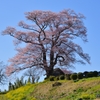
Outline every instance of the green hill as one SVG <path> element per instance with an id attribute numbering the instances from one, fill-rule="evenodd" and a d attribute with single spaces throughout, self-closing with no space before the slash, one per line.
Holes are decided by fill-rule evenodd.
<path id="1" fill-rule="evenodd" d="M 67 80 L 51 81 L 46 81 L 34 84 L 28 84 L 17 89 L 9 91 L 9 92 L 5 94 L 1 94 L 0 96 L 0 100 L 100 100 L 100 77 L 94 77 L 92 78 L 86 78 L 79 80 L 74 81 L 72 80 Z M 53 84 L 57 83 L 57 82 L 61 84 L 58 86 L 54 86 Z"/>

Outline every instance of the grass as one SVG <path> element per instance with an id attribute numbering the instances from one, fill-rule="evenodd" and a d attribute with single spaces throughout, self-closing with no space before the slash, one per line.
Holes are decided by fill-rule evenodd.
<path id="1" fill-rule="evenodd" d="M 0 96 L 0 100 L 37 100 L 35 98 L 31 96 L 30 98 L 30 94 L 34 89 L 35 85 L 31 84 L 27 84 L 26 86 L 23 86 L 15 90 L 11 90 L 11 91 L 4 95 L 2 95 Z"/>
<path id="2" fill-rule="evenodd" d="M 69 80 L 60 80 L 57 82 L 59 82 L 63 85 L 52 87 L 52 83 L 53 85 L 56 81 L 46 81 L 35 84 L 28 84 L 25 86 L 23 86 L 15 90 L 10 91 L 6 94 L 0 95 L 0 100 L 100 100 L 100 77 L 92 77 L 94 78 L 90 78 L 78 80 L 75 81 L 71 80 L 67 81 Z"/>

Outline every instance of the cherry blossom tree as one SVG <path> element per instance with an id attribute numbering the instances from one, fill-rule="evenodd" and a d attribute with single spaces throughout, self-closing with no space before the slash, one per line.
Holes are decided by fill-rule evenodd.
<path id="1" fill-rule="evenodd" d="M 25 13 L 25 18 L 31 22 L 28 24 L 27 25 L 24 21 L 20 21 L 18 25 L 24 30 L 18 31 L 16 28 L 12 27 L 8 27 L 2 32 L 4 36 L 5 35 L 9 35 L 15 38 L 14 43 L 16 47 L 17 52 L 18 52 L 13 58 L 9 59 L 10 64 L 7 68 L 6 71 L 9 75 L 15 72 L 17 72 L 23 70 L 27 68 L 36 67 L 42 69 L 46 72 L 47 77 L 50 77 L 48 76 L 52 75 L 53 69 L 58 66 L 65 67 L 69 67 L 79 62 L 79 63 L 84 64 L 87 62 L 90 63 L 90 58 L 88 54 L 83 52 L 82 47 L 76 43 L 75 42 L 74 40 L 77 38 L 82 38 L 80 39 L 87 43 L 87 36 L 86 32 L 87 32 L 85 25 L 84 27 L 83 19 L 85 18 L 82 14 L 78 14 L 76 13 L 72 10 L 68 9 L 69 10 L 63 10 L 60 12 L 43 11 L 39 10 L 29 12 Z M 19 46 L 18 45 L 24 42 L 26 44 L 24 48 L 23 46 L 22 48 Z"/>

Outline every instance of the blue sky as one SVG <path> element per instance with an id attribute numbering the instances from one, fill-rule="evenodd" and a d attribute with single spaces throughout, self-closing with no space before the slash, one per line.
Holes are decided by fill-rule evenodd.
<path id="1" fill-rule="evenodd" d="M 0 33 L 8 26 L 12 26 L 18 28 L 18 22 L 21 20 L 26 20 L 24 16 L 24 13 L 29 11 L 38 10 L 48 10 L 56 12 L 58 12 L 64 9 L 69 9 L 69 8 L 73 10 L 77 13 L 82 13 L 86 18 L 84 21 L 85 26 L 87 27 L 88 41 L 89 41 L 88 43 L 84 43 L 81 41 L 79 41 L 80 44 L 83 48 L 84 52 L 88 53 L 90 55 L 91 59 L 91 64 L 81 65 L 75 65 L 75 69 L 72 69 L 73 71 L 78 72 L 82 72 L 86 70 L 89 71 L 96 70 L 100 71 L 100 67 L 99 69 L 100 63 L 99 59 L 100 57 L 100 47 L 99 43 L 100 37 L 100 0 L 0 0 Z M 3 63 L 7 64 L 8 63 L 7 61 L 8 59 L 13 57 L 16 53 L 15 48 L 13 44 L 13 38 L 9 36 L 4 36 L 0 35 L 0 60 L 5 62 Z"/>

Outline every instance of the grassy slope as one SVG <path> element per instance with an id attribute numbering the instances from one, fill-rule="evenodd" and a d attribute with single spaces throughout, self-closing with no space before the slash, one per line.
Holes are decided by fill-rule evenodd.
<path id="1" fill-rule="evenodd" d="M 72 81 L 73 80 L 67 81 L 68 80 L 59 81 L 63 84 L 60 86 L 52 87 L 52 84 L 56 82 L 55 81 L 51 82 L 50 81 L 46 81 L 36 84 L 27 84 L 27 85 L 12 91 L 8 92 L 7 94 L 3 95 L 0 96 L 0 100 L 79 100 L 79 98 L 85 98 L 81 100 L 90 100 L 89 98 L 91 98 L 91 100 L 96 100 L 100 100 L 100 99 L 96 99 L 97 96 L 100 96 L 100 77 L 95 77 L 97 78 L 93 78 L 83 79 L 76 82 Z M 37 99 L 34 99 L 35 98 Z M 85 99 L 86 98 L 88 99 Z"/>

